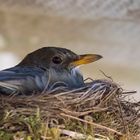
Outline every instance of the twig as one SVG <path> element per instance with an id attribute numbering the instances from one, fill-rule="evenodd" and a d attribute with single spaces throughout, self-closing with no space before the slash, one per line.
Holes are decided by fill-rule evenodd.
<path id="1" fill-rule="evenodd" d="M 126 122 L 125 122 L 122 112 L 123 114 L 122 108 L 120 102 L 116 96 L 115 98 L 118 104 L 120 117 L 121 117 L 123 126 L 124 127 L 124 131 L 126 134 L 127 131 L 126 126 Z"/>
<path id="2" fill-rule="evenodd" d="M 63 108 L 64 109 L 59 109 L 66 113 L 68 114 L 68 113 L 73 115 L 76 116 L 82 116 L 86 115 L 90 113 L 94 113 L 104 111 L 105 111 L 109 108 L 102 108 L 98 109 L 100 108 L 96 109 L 89 110 L 82 112 L 71 111 Z"/>
<path id="3" fill-rule="evenodd" d="M 90 135 L 86 135 L 81 133 L 68 130 L 62 129 L 60 129 L 61 134 L 62 134 L 72 137 L 74 139 L 88 139 L 90 137 L 91 140 L 111 140 L 109 138 L 98 134 L 95 134 L 95 139 L 94 137 Z M 96 136 L 98 137 L 100 138 L 96 138 Z"/>
<path id="4" fill-rule="evenodd" d="M 113 81 L 112 77 L 107 75 L 101 70 L 99 70 L 103 75 L 112 81 Z"/>
<path id="5" fill-rule="evenodd" d="M 138 92 L 136 91 L 127 91 L 125 92 L 121 93 L 123 94 L 133 94 Z"/>
<path id="6" fill-rule="evenodd" d="M 96 123 L 87 121 L 76 117 L 74 116 L 69 115 L 62 113 L 59 115 L 63 116 L 73 119 L 83 122 L 89 124 L 93 125 L 98 128 L 104 129 L 117 134 L 122 136 L 123 134 L 122 133 L 110 128 Z"/>

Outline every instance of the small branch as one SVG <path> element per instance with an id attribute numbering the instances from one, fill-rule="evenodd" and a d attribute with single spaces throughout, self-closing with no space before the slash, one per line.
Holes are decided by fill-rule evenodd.
<path id="1" fill-rule="evenodd" d="M 95 133 L 95 139 L 94 137 L 90 135 L 87 135 L 80 133 L 68 130 L 62 129 L 60 129 L 61 134 L 63 134 L 73 138 L 74 139 L 89 139 L 87 138 L 94 140 L 111 140 L 109 138 L 98 134 L 96 134 Z M 96 137 L 100 137 L 98 138 L 96 138 Z"/>
<path id="2" fill-rule="evenodd" d="M 107 75 L 101 70 L 99 70 L 103 75 L 112 81 L 113 81 L 112 77 Z"/>
<path id="3" fill-rule="evenodd" d="M 73 119 L 83 122 L 89 124 L 93 125 L 98 128 L 99 128 L 110 131 L 111 132 L 115 133 L 119 135 L 124 135 L 122 133 L 110 128 L 96 123 L 87 121 L 76 117 L 74 116 L 72 116 L 62 113 L 59 115 L 63 116 Z"/>
<path id="4" fill-rule="evenodd" d="M 123 94 L 134 94 L 138 92 L 136 91 L 127 91 L 125 92 L 121 93 Z"/>
<path id="5" fill-rule="evenodd" d="M 109 108 L 101 108 L 89 110 L 82 112 L 71 111 L 63 108 L 59 110 L 61 110 L 62 111 L 68 114 L 69 114 L 79 117 L 79 116 L 83 116 L 88 114 L 91 113 L 102 112 L 107 110 Z"/>
<path id="6" fill-rule="evenodd" d="M 125 134 L 127 131 L 127 129 L 126 126 L 127 128 L 126 123 L 124 119 L 122 111 L 123 113 L 122 108 L 122 107 L 120 103 L 120 102 L 116 96 L 115 98 L 118 104 L 119 109 L 119 113 L 121 118 L 124 129 Z"/>

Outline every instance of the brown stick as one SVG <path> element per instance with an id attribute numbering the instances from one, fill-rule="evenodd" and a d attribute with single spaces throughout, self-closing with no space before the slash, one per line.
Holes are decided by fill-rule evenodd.
<path id="1" fill-rule="evenodd" d="M 122 136 L 123 134 L 122 133 L 110 128 L 96 123 L 87 121 L 76 117 L 74 116 L 72 116 L 62 113 L 60 115 L 73 119 L 78 120 L 85 123 L 93 125 L 98 128 L 104 129 L 117 134 Z"/>

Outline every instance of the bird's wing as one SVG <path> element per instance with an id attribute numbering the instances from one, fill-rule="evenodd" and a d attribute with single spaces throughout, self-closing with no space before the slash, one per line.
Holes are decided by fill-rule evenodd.
<path id="1" fill-rule="evenodd" d="M 35 68 L 31 68 L 25 67 L 27 68 L 19 67 L 14 67 L 12 68 L 1 71 L 0 72 L 0 92 L 4 92 L 5 93 L 7 92 L 8 94 L 14 92 L 19 92 L 17 91 L 21 92 L 24 91 L 22 92 L 29 91 L 33 91 L 34 89 L 41 88 L 42 84 L 41 83 L 41 77 L 43 74 L 45 72 L 40 69 Z M 36 79 L 39 79 L 37 82 Z"/>
<path id="2" fill-rule="evenodd" d="M 1 87 L 11 90 L 11 91 L 18 90 L 20 88 L 18 86 L 8 83 L 4 82 L 0 82 L 0 87 Z"/>

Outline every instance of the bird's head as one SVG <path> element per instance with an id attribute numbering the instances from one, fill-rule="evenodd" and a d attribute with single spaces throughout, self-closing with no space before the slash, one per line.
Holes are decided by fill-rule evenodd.
<path id="1" fill-rule="evenodd" d="M 98 60 L 102 58 L 102 56 L 97 54 L 88 54 L 78 55 L 73 52 L 70 50 L 64 48 L 52 47 L 44 47 L 42 48 L 37 50 L 27 55 L 18 65 L 19 66 L 25 66 L 38 67 L 44 69 L 54 68 L 55 69 L 72 69 L 76 67 L 81 65 L 90 63 Z"/>

